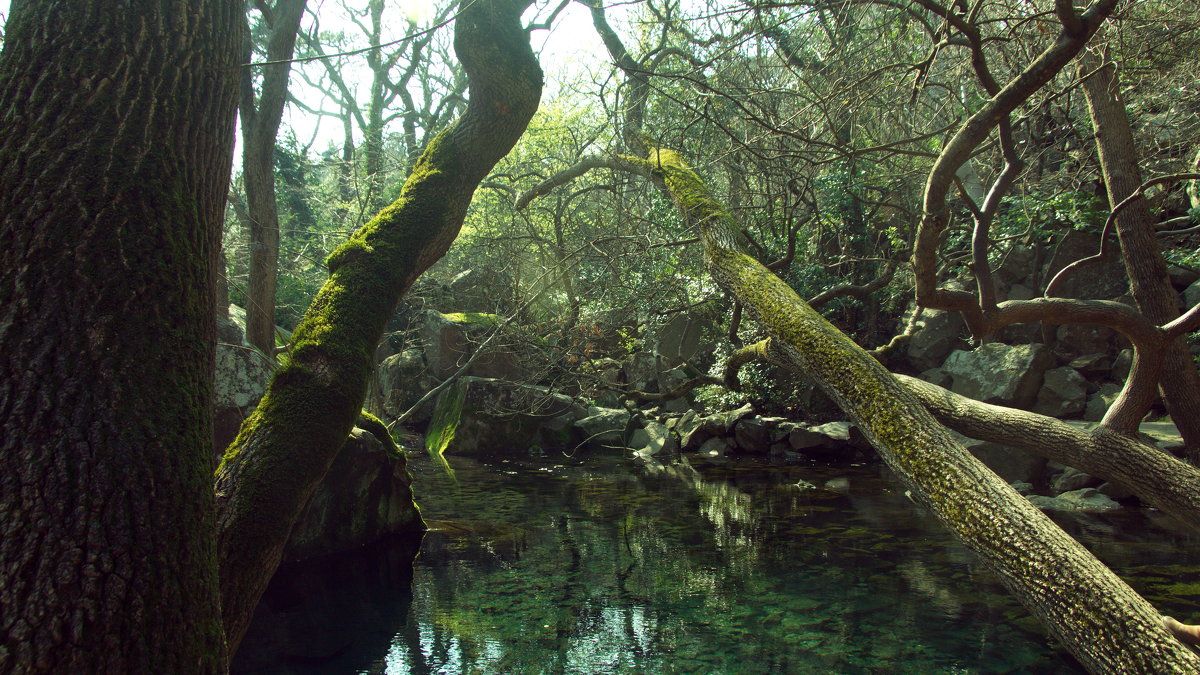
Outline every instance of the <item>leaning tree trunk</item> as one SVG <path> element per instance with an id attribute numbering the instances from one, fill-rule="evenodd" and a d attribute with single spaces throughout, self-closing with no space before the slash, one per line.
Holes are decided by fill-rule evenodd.
<path id="1" fill-rule="evenodd" d="M 1080 63 L 1081 74 L 1093 72 L 1083 80 L 1083 87 L 1094 126 L 1098 153 L 1111 208 L 1115 208 L 1138 190 L 1142 183 L 1136 146 L 1124 103 L 1120 96 L 1115 66 L 1093 53 L 1085 53 Z M 1131 202 L 1116 216 L 1115 223 L 1132 294 L 1139 309 L 1155 324 L 1164 325 L 1180 315 L 1179 297 L 1172 286 L 1155 232 L 1155 221 L 1144 198 Z M 1164 353 L 1160 387 L 1164 402 L 1185 441 L 1188 457 L 1194 462 L 1200 462 L 1200 373 L 1182 337 L 1173 342 Z"/>
<path id="2" fill-rule="evenodd" d="M 728 290 L 761 322 L 784 361 L 813 380 L 842 407 L 920 502 L 928 507 L 966 546 L 982 558 L 1016 597 L 1091 671 L 1107 673 L 1200 673 L 1200 658 L 1173 637 L 1153 607 L 1013 489 L 978 461 L 877 361 L 808 306 L 787 284 L 739 248 L 739 229 L 730 214 L 675 152 L 659 149 L 643 162 L 643 169 L 661 179 L 687 217 L 701 226 L 708 264 L 715 279 Z"/>
<path id="3" fill-rule="evenodd" d="M 445 253 L 458 231 L 477 185 L 518 140 L 539 104 L 542 74 L 518 19 L 529 0 L 465 1 L 456 22 L 455 49 L 470 80 L 470 102 L 463 118 L 428 145 L 396 200 L 329 256 L 330 276 L 294 333 L 292 343 L 256 411 L 247 419 L 218 471 L 216 482 L 223 614 L 230 650 L 236 649 L 262 591 L 279 562 L 284 544 L 298 513 L 340 449 L 360 411 L 374 363 L 375 348 L 398 301 L 418 275 Z"/>
<path id="4" fill-rule="evenodd" d="M 30 0 L 13 4 L 0 61 L 0 428 L 0 672 L 200 673 L 225 671 L 225 650 L 219 612 L 212 490 L 211 415 L 216 257 L 231 164 L 242 4 L 212 0 L 80 2 L 73 0 Z"/>

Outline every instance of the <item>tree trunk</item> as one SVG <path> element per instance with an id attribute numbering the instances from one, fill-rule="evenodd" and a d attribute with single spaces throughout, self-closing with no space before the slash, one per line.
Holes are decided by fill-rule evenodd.
<path id="1" fill-rule="evenodd" d="M 216 258 L 230 170 L 243 5 L 213 0 L 79 2 L 72 0 L 29 0 L 13 4 L 0 63 L 0 370 L 0 652 L 0 672 L 223 673 L 226 661 L 219 613 L 211 472 L 211 416 Z"/>
<path id="2" fill-rule="evenodd" d="M 1114 63 L 1101 63 L 1101 56 L 1086 51 L 1080 62 L 1081 74 L 1097 71 L 1083 81 L 1083 87 L 1095 130 L 1098 154 L 1112 209 L 1137 191 L 1142 184 L 1136 147 L 1123 101 L 1119 95 L 1119 86 Z M 1145 199 L 1137 199 L 1128 205 L 1117 215 L 1115 223 L 1134 300 L 1144 315 L 1159 326 L 1180 316 L 1179 298 L 1172 286 L 1155 233 L 1154 220 Z M 1182 337 L 1172 343 L 1164 353 L 1160 389 L 1165 403 L 1186 444 L 1189 458 L 1194 462 L 1200 462 L 1200 373 Z"/>
<path id="3" fill-rule="evenodd" d="M 222 608 L 230 650 L 236 649 L 264 587 L 276 568 L 293 522 L 342 445 L 360 411 L 374 363 L 374 352 L 397 302 L 417 276 L 443 255 L 457 234 L 476 186 L 517 141 L 538 106 L 542 76 L 518 17 L 529 0 L 466 1 L 456 20 L 455 48 L 470 80 L 470 103 L 462 119 L 431 142 L 402 189 L 399 199 L 385 208 L 329 257 L 330 276 L 294 333 L 290 347 L 258 407 L 244 425 L 217 472 L 218 534 L 221 565 Z"/>
<path id="4" fill-rule="evenodd" d="M 243 154 L 243 178 L 250 220 L 250 261 L 247 300 L 247 341 L 269 357 L 273 357 L 275 346 L 275 302 L 280 239 L 278 210 L 275 188 L 274 154 L 279 127 L 287 97 L 290 64 L 306 0 L 278 0 L 269 15 L 270 32 L 266 51 L 267 61 L 281 61 L 262 67 L 261 94 L 255 99 L 252 68 L 242 68 L 241 119 Z M 246 46 L 246 56 L 251 57 L 254 51 Z"/>
<path id="5" fill-rule="evenodd" d="M 661 179 L 687 217 L 701 226 L 709 267 L 715 279 L 737 297 L 771 335 L 780 359 L 818 384 L 845 411 L 911 491 L 915 499 L 929 508 L 968 548 L 977 553 L 1015 596 L 1091 671 L 1107 673 L 1192 673 L 1200 671 L 1200 658 L 1165 629 L 1158 612 L 1111 571 L 963 448 L 883 366 L 804 303 L 787 284 L 740 249 L 737 224 L 694 172 L 672 151 L 659 149 L 644 162 L 644 170 Z"/>

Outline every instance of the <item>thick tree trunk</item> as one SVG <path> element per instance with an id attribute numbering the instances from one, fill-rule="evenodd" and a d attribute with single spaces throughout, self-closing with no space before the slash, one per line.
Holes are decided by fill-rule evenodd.
<path id="1" fill-rule="evenodd" d="M 701 225 L 710 272 L 761 322 L 784 361 L 813 380 L 842 407 L 922 504 L 926 505 L 964 544 L 982 558 L 1016 597 L 1091 671 L 1107 673 L 1192 673 L 1200 671 L 1200 659 L 1164 628 L 1159 613 L 1111 571 L 963 448 L 883 366 L 804 303 L 787 284 L 738 248 L 738 226 L 695 173 L 672 151 L 656 150 L 644 164 L 645 170 L 660 178 L 688 218 Z"/>
<path id="2" fill-rule="evenodd" d="M 1120 97 L 1115 66 L 1110 62 L 1102 63 L 1101 56 L 1086 52 L 1080 63 L 1081 74 L 1096 71 L 1082 83 L 1095 131 L 1099 158 L 1112 209 L 1136 192 L 1142 184 L 1136 147 L 1123 101 Z M 1115 223 L 1134 300 L 1144 315 L 1158 325 L 1166 324 L 1180 315 L 1179 299 L 1171 284 L 1155 233 L 1155 221 L 1144 198 L 1128 204 L 1116 217 Z M 1170 344 L 1164 355 L 1160 388 L 1165 403 L 1186 444 L 1189 457 L 1195 462 L 1200 461 L 1200 371 L 1191 357 L 1183 337 Z"/>
<path id="3" fill-rule="evenodd" d="M 275 346 L 275 302 L 280 239 L 278 209 L 275 188 L 274 154 L 278 131 L 286 101 L 291 59 L 306 0 L 277 0 L 267 20 L 270 26 L 266 52 L 267 61 L 281 61 L 262 67 L 261 92 L 256 100 L 253 83 L 255 75 L 250 68 L 243 69 L 240 110 L 242 119 L 243 177 L 250 222 L 250 259 L 247 301 L 247 341 L 269 357 L 273 357 Z M 247 57 L 253 50 L 246 48 Z"/>
<path id="4" fill-rule="evenodd" d="M 397 301 L 420 273 L 442 256 L 455 238 L 478 183 L 517 141 L 538 106 L 542 75 L 518 18 L 529 0 L 494 0 L 464 3 L 456 22 L 455 48 L 470 80 L 470 103 L 463 117 L 428 146 L 405 184 L 397 201 L 384 209 L 329 257 L 330 276 L 294 333 L 288 352 L 256 411 L 247 420 L 218 470 L 216 482 L 223 615 L 230 649 L 235 650 L 264 587 L 275 569 L 295 519 L 342 445 L 361 409 L 377 345 Z"/>
<path id="5" fill-rule="evenodd" d="M 0 672 L 200 673 L 224 671 L 226 659 L 219 613 L 212 491 L 211 415 L 216 257 L 230 169 L 243 5 L 217 0 L 79 2 L 74 0 L 30 0 L 13 4 L 0 65 L 0 453 Z"/>

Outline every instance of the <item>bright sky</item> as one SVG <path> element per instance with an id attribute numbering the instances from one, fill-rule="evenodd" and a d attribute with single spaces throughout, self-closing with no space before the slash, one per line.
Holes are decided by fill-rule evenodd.
<path id="1" fill-rule="evenodd" d="M 559 83 L 608 61 L 607 53 L 592 26 L 588 8 L 573 1 L 558 15 L 552 29 L 535 31 L 532 36 L 533 47 L 539 54 L 546 77 L 545 99 L 552 98 L 559 90 Z M 428 0 L 386 0 L 385 23 L 388 16 L 400 19 L 390 23 L 391 31 L 385 29 L 384 42 L 402 37 L 407 29 L 405 18 L 411 17 L 422 23 L 434 14 L 434 4 Z M 338 0 L 308 0 L 308 10 L 318 16 L 322 30 L 344 30 L 349 34 L 360 33 L 359 29 L 346 19 Z M 294 127 L 301 142 L 306 142 L 316 129 L 316 122 L 307 114 L 293 108 L 285 114 L 284 124 Z M 331 142 L 340 142 L 342 130 L 331 120 L 325 120 L 320 127 L 314 149 L 321 150 Z M 343 72 L 351 79 L 366 83 L 365 56 L 357 56 L 358 66 L 350 65 Z M 618 27 L 629 6 L 626 2 L 616 2 L 609 10 L 611 22 Z M 314 93 L 301 94 L 302 84 L 294 74 L 292 80 L 293 90 L 311 105 L 317 105 Z M 7 17 L 11 0 L 0 0 L 0 28 Z M 557 3 L 538 2 L 544 13 L 548 13 Z M 536 6 L 525 17 L 525 23 L 534 22 Z M 305 26 L 311 25 L 311 17 L 306 17 Z M 539 22 L 544 21 L 544 16 L 535 18 Z M 452 25 L 441 30 L 452 31 Z"/>

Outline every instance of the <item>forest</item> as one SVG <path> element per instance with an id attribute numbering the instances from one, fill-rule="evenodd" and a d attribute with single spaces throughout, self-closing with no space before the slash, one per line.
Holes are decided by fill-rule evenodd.
<path id="1" fill-rule="evenodd" d="M 537 673 L 1200 672 L 1200 33 L 1200 4 L 1190 0 L 205 0 L 12 0 L 0 18 L 0 673 Z"/>

